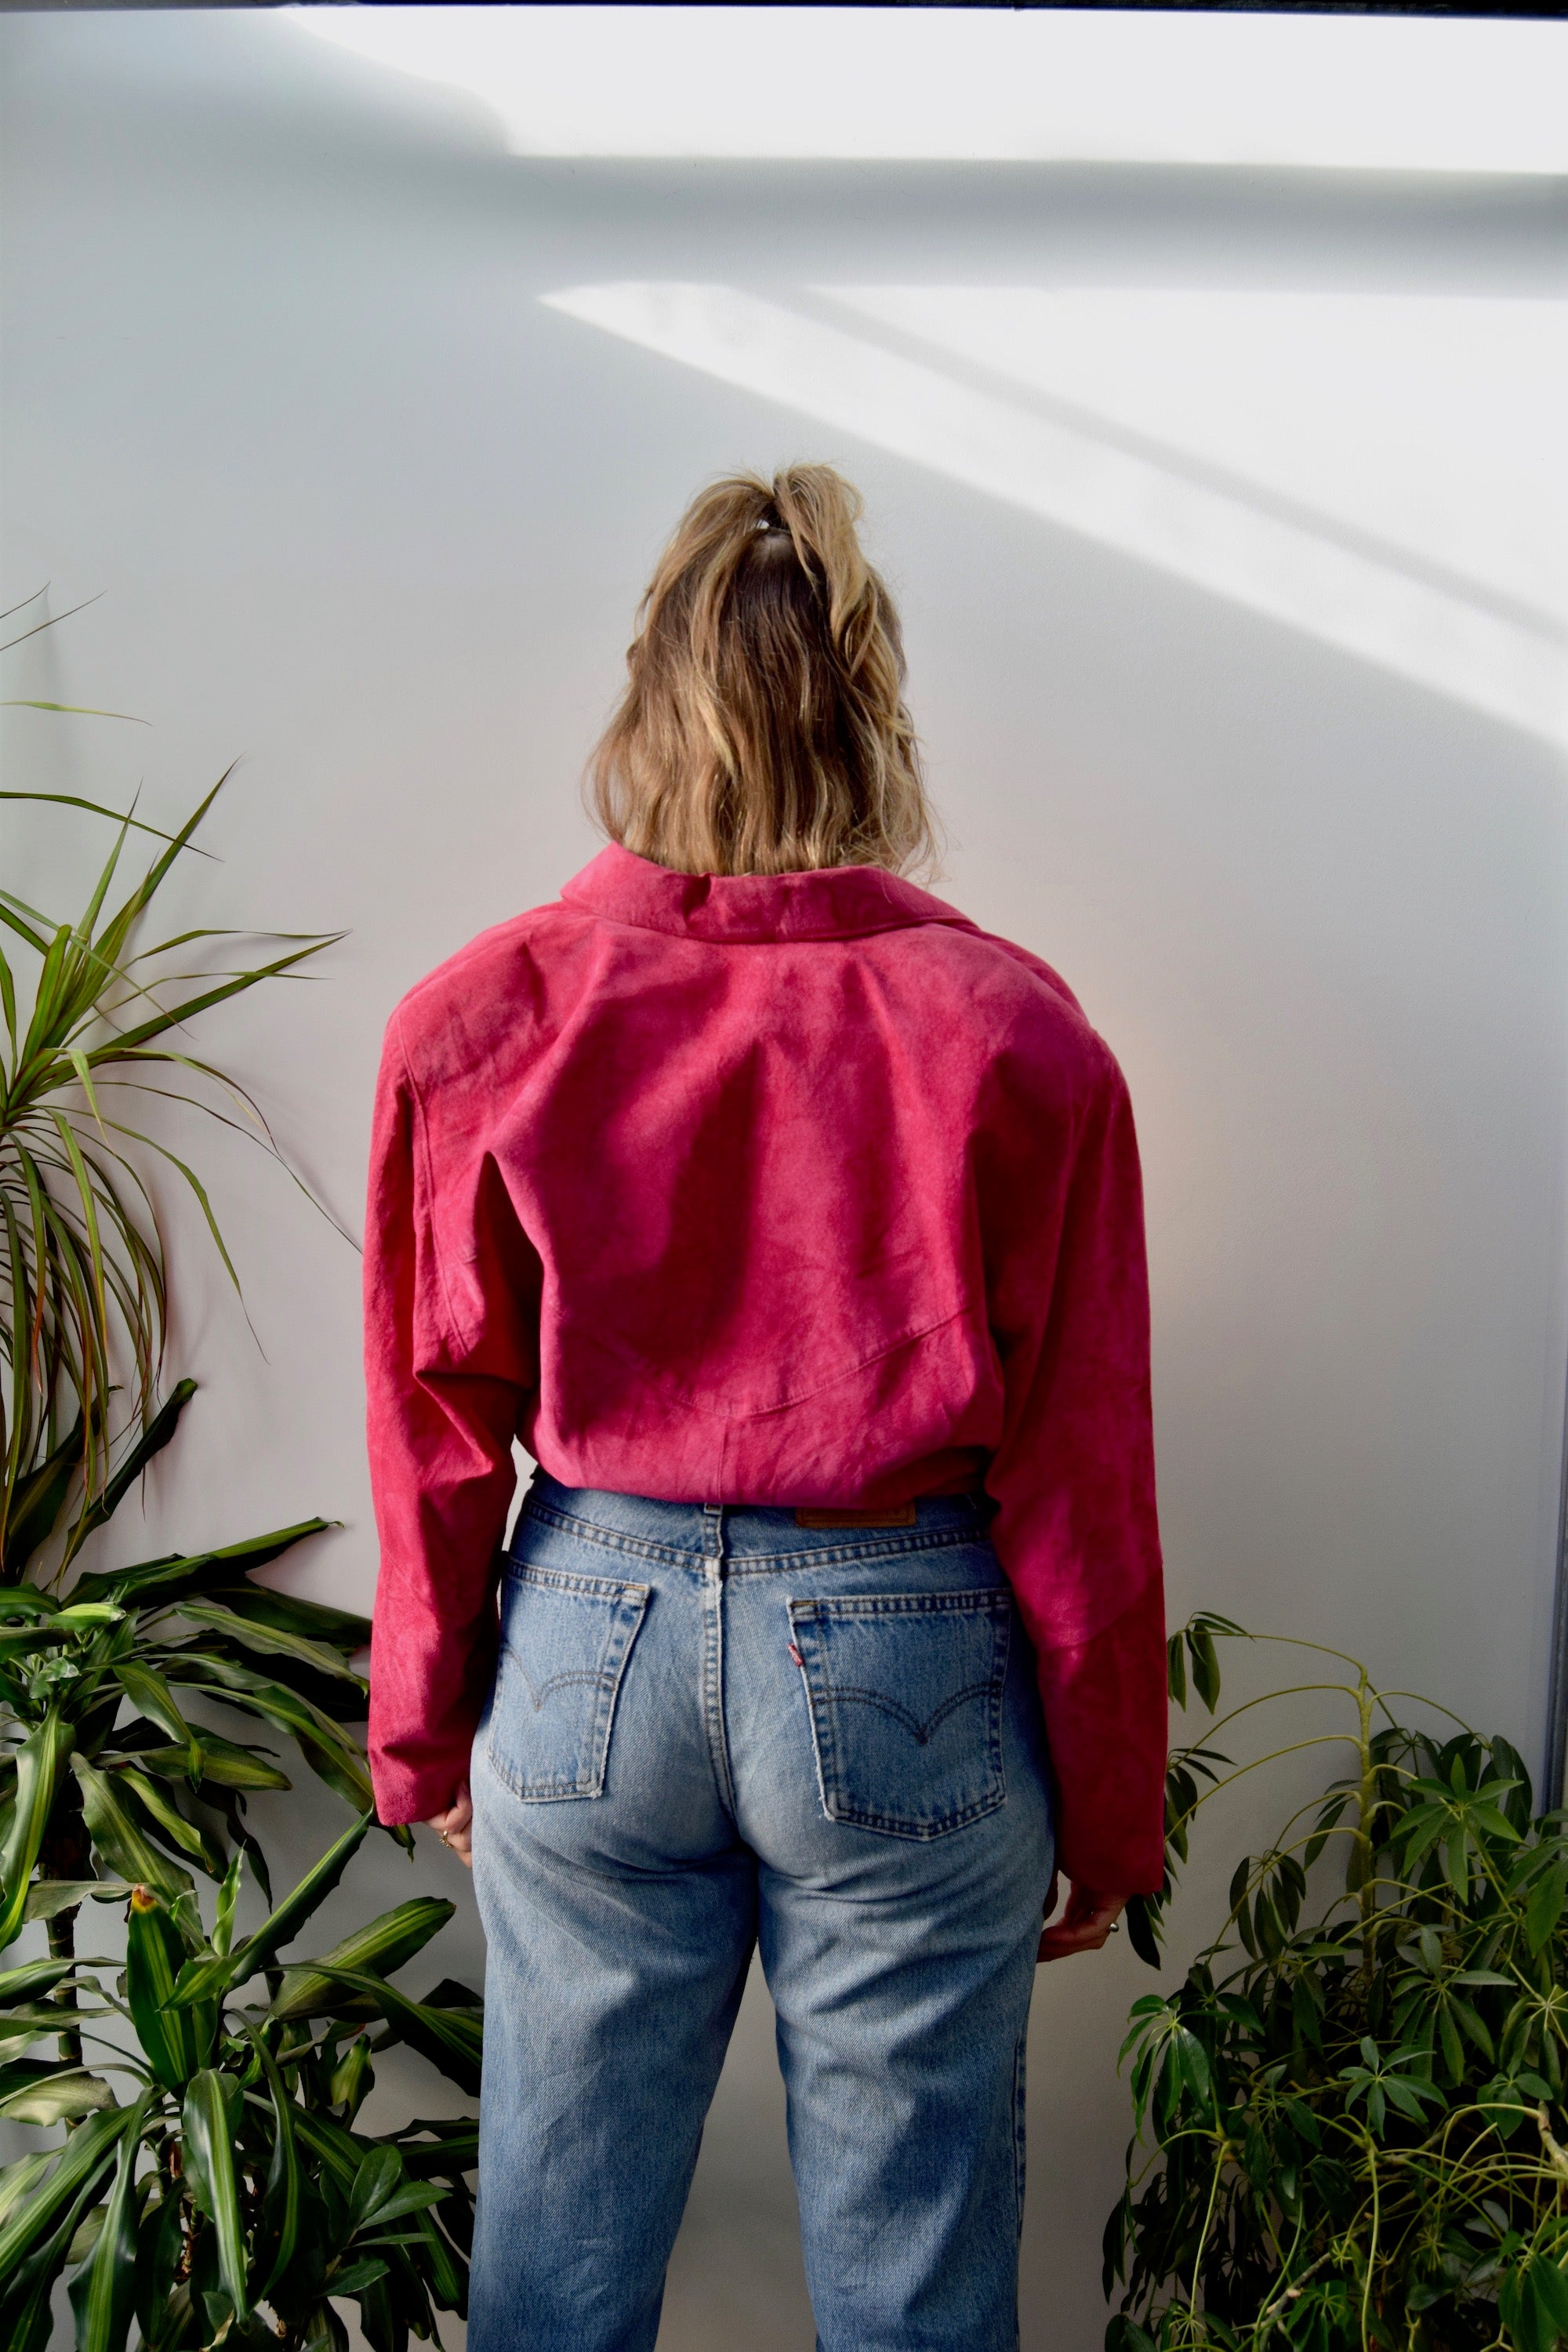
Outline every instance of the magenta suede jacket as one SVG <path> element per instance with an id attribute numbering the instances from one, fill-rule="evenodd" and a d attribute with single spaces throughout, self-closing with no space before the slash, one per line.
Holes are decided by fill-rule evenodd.
<path id="1" fill-rule="evenodd" d="M 1151 1431 L 1147 1286 L 1138 1157 L 1124 1079 L 1065 983 L 1044 963 L 910 883 L 868 866 L 757 877 L 690 877 L 610 845 L 547 905 L 489 929 L 410 991 L 388 1023 L 375 1101 L 364 1286 L 369 1453 L 382 1557 L 372 1644 L 370 1753 L 381 1820 L 399 1824 L 443 1811 L 467 1779 L 468 1750 L 494 1669 L 499 1557 L 514 1490 L 513 1440 L 565 1484 L 684 1501 L 874 1508 L 983 1486 L 995 1506 L 990 1531 L 1033 1642 L 1058 1794 L 1058 1858 L 1071 1878 L 1102 1892 L 1151 1891 L 1161 1883 L 1166 1725 L 1162 1589 Z"/>

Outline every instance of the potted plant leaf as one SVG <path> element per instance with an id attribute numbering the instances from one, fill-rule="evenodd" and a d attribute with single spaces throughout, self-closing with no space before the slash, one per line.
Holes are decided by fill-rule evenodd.
<path id="1" fill-rule="evenodd" d="M 48 1958 L 0 1966 L 0 2119 L 67 2128 L 67 2142 L 0 2170 L 0 2345 L 29 2352 L 47 2339 L 50 2292 L 69 2273 L 79 2347 L 116 2352 L 134 2320 L 150 2352 L 251 2341 L 325 2352 L 348 2341 L 333 2299 L 354 2298 L 375 2352 L 433 2332 L 436 2308 L 461 2310 L 475 2125 L 465 2118 L 369 2137 L 354 2128 L 379 2050 L 403 2040 L 474 2091 L 481 2021 L 477 1997 L 449 1981 L 417 2001 L 390 1981 L 450 1916 L 451 1905 L 416 1897 L 302 1969 L 278 1965 L 371 1825 L 369 1775 L 352 1726 L 363 1717 L 366 1687 L 351 1664 L 370 1632 L 364 1619 L 262 1586 L 254 1573 L 329 1523 L 316 1517 L 228 1546 L 84 1571 L 80 1556 L 178 1426 L 195 1383 L 161 1391 L 168 1286 L 163 1240 L 145 1174 L 153 1155 L 191 1191 L 237 1291 L 237 1276 L 196 1171 L 120 1108 L 138 1089 L 200 1108 L 276 1151 L 264 1118 L 232 1078 L 189 1051 L 189 1026 L 214 1005 L 296 967 L 329 942 L 324 934 L 274 940 L 282 951 L 237 970 L 207 969 L 207 950 L 230 934 L 202 928 L 142 943 L 158 890 L 194 839 L 223 779 L 175 835 L 71 794 L 6 793 L 114 819 L 118 837 L 78 919 L 63 924 L 0 887 L 0 1005 L 6 1038 L 0 1075 L 0 1952 L 33 1920 L 47 1922 Z M 265 1856 L 244 1815 L 249 1792 L 289 1786 L 271 1749 L 236 1738 L 236 1713 L 284 1738 L 356 1814 L 353 1827 L 253 1937 L 233 1943 L 241 1868 L 272 1903 Z M 78 1958 L 73 1923 L 86 1901 L 125 1911 L 126 1967 Z M 110 895 L 133 833 L 163 845 L 118 902 Z M 203 1875 L 219 1889 L 209 1929 L 195 1887 Z M 130 2104 L 116 2101 L 112 2078 L 130 2073 Z"/>
<path id="2" fill-rule="evenodd" d="M 431 2339 L 438 2310 L 465 2311 L 477 2126 L 469 2118 L 413 2123 L 376 2136 L 354 2128 L 380 2050 L 406 2042 L 468 2093 L 477 2092 L 482 2021 L 479 1997 L 448 1979 L 417 2000 L 392 1981 L 452 1916 L 452 1903 L 424 1895 L 397 1906 L 319 1957 L 279 1962 L 337 1882 L 372 1822 L 363 1814 L 251 1935 L 234 1941 L 236 1900 L 245 1855 L 235 1853 L 205 1927 L 195 1896 L 134 1885 L 127 1901 L 126 1966 L 117 1986 L 104 1981 L 104 1962 L 58 1959 L 0 1972 L 0 2046 L 18 2051 L 52 2029 L 47 1996 L 68 1979 L 77 1999 L 78 2032 L 90 2053 L 0 2063 L 0 2113 L 31 2124 L 73 2123 L 63 2147 L 42 2149 L 0 2169 L 0 2339 L 10 2352 L 44 2352 L 56 2284 L 68 2276 L 79 2352 L 122 2352 L 134 2322 L 144 2352 L 196 2352 L 214 2345 L 282 2347 L 282 2352 L 346 2352 L 348 2335 L 336 2302 L 353 2301 L 374 2352 L 405 2352 L 410 2333 Z"/>
<path id="3" fill-rule="evenodd" d="M 174 834 L 79 796 L 19 789 L 0 794 L 113 820 L 116 837 L 73 919 L 58 920 L 8 885 L 0 887 L 0 1950 L 31 1916 L 47 1916 L 52 1952 L 69 1956 L 74 1906 L 61 1892 L 93 1876 L 95 1853 L 113 1877 L 186 1889 L 194 1869 L 222 1878 L 230 1842 L 247 1845 L 264 1887 L 266 1861 L 244 1823 L 247 1793 L 289 1784 L 271 1756 L 200 1722 L 204 1698 L 284 1734 L 316 1772 L 358 1810 L 369 1801 L 363 1755 L 346 1726 L 363 1716 L 364 1687 L 348 1663 L 368 1637 L 363 1619 L 265 1589 L 253 1573 L 328 1523 L 318 1517 L 214 1550 L 78 1575 L 79 1557 L 174 1434 L 195 1384 L 160 1393 L 169 1295 L 166 1253 L 145 1171 L 163 1164 L 195 1201 L 231 1280 L 238 1279 L 198 1172 L 125 1105 L 170 1097 L 242 1130 L 280 1160 L 261 1112 L 232 1077 L 192 1051 L 191 1026 L 217 1005 L 310 961 L 333 935 L 274 935 L 261 960 L 214 967 L 235 933 L 201 926 L 148 939 L 161 893 L 180 859 L 202 855 L 196 836 L 225 777 Z M 117 887 L 134 837 L 158 845 L 144 868 Z"/>
<path id="4" fill-rule="evenodd" d="M 328 1523 L 317 1517 L 216 1549 L 79 1573 L 79 1556 L 174 1433 L 195 1389 L 187 1380 L 159 1399 L 168 1276 L 158 1222 L 132 1153 L 142 1148 L 172 1164 L 195 1194 L 226 1265 L 234 1269 L 196 1171 L 119 1109 L 117 1088 L 171 1093 L 236 1124 L 207 1095 L 235 1083 L 188 1051 L 189 1025 L 208 1008 L 296 965 L 327 942 L 316 937 L 235 972 L 189 971 L 194 947 L 227 935 L 201 929 L 142 947 L 140 933 L 177 856 L 190 845 L 216 787 L 119 900 L 110 897 L 135 816 L 120 815 L 115 844 L 75 922 L 55 922 L 9 890 L 0 890 L 0 925 L 33 954 L 30 1010 L 9 957 L 0 953 L 5 1041 L 0 1064 L 0 1950 L 31 1916 L 47 1916 L 55 1957 L 70 1955 L 75 1905 L 61 1894 L 93 1876 L 95 1854 L 114 1879 L 154 1885 L 174 1900 L 199 1872 L 221 1880 L 232 1841 L 247 1849 L 264 1886 L 267 1864 L 243 1821 L 247 1792 L 289 1784 L 270 1756 L 201 1721 L 200 1702 L 214 1701 L 285 1735 L 316 1773 L 358 1811 L 370 1801 L 363 1750 L 346 1727 L 364 1715 L 364 1685 L 348 1662 L 369 1637 L 364 1619 L 264 1588 L 253 1573 Z"/>
<path id="5" fill-rule="evenodd" d="M 1175 1990 L 1137 2001 L 1127 2039 L 1136 2123 L 1125 2192 L 1106 2231 L 1106 2293 L 1122 2292 L 1106 2336 L 1109 2352 L 1226 2347 L 1226 2352 L 1548 2352 L 1568 2337 L 1568 1812 L 1535 1812 L 1526 1767 L 1506 1738 L 1480 1737 L 1436 1703 L 1379 1689 L 1361 1663 L 1319 1644 L 1288 1643 L 1312 1659 L 1309 1681 L 1243 1704 L 1169 1763 L 1166 1886 L 1130 1917 L 1133 1943 L 1152 1964 L 1195 1815 L 1240 1779 L 1310 1747 L 1337 1748 L 1345 1769 L 1286 1821 L 1267 1851 L 1238 1859 L 1223 1922 Z M 1185 1706 L 1189 1669 L 1211 1713 L 1221 1698 L 1216 1640 L 1248 1638 L 1226 1620 L 1199 1615 L 1170 1644 L 1171 1696 Z M 1321 1730 L 1237 1763 L 1226 1750 L 1241 1720 L 1310 1698 L 1328 1710 Z"/>

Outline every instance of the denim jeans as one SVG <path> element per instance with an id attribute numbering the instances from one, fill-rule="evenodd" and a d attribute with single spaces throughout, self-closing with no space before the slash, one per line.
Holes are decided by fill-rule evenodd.
<path id="1" fill-rule="evenodd" d="M 910 1526 L 802 1526 L 791 1508 L 679 1504 L 564 1486 L 536 1473 L 505 1560 L 499 1673 L 472 1752 L 474 1878 L 489 1946 L 479 2195 L 468 2341 L 471 2352 L 652 2352 L 665 2275 L 754 1942 L 774 2001 L 807 2278 L 823 2352 L 1016 2352 L 1026 2026 L 1053 1847 L 1046 1756 L 1030 1649 L 977 1505 L 959 1496 L 921 1499 Z"/>

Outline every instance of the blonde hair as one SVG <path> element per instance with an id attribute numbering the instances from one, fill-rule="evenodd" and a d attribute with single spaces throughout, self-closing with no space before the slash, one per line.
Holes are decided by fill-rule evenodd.
<path id="1" fill-rule="evenodd" d="M 733 876 L 871 863 L 897 872 L 936 864 L 937 842 L 912 722 L 900 697 L 905 667 L 898 617 L 883 582 L 864 558 L 856 530 L 863 500 L 832 467 L 805 464 L 780 470 L 770 482 L 750 472 L 721 479 L 696 496 L 662 553 L 638 609 L 625 692 L 586 768 L 588 804 L 604 831 L 626 848 L 677 871 Z"/>

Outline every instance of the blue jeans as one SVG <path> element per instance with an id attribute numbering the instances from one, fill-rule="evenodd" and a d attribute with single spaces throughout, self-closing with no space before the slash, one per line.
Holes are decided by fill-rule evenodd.
<path id="1" fill-rule="evenodd" d="M 807 2277 L 822 2352 L 1016 2352 L 1026 2026 L 1053 1846 L 1046 1758 L 1031 1652 L 978 1507 L 965 1498 L 922 1498 L 910 1526 L 802 1527 L 790 1508 L 688 1505 L 568 1487 L 536 1473 L 504 1565 L 500 1664 L 472 1756 L 474 1876 L 489 1948 L 479 2196 L 468 2341 L 471 2352 L 652 2352 L 665 2273 L 755 1941 L 775 2006 Z"/>

